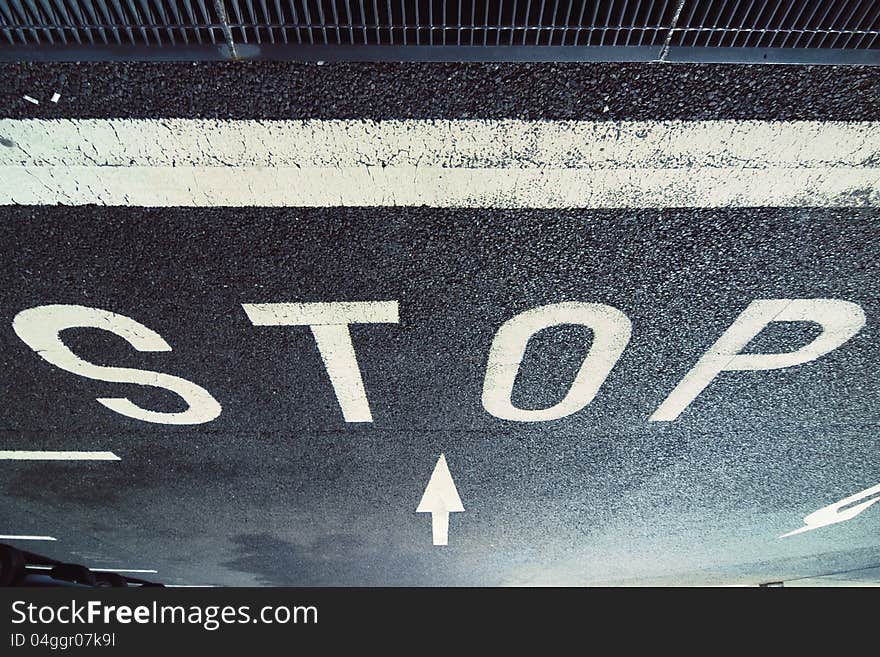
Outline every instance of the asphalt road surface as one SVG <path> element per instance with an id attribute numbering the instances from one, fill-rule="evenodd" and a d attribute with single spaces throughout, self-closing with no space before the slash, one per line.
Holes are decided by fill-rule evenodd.
<path id="1" fill-rule="evenodd" d="M 0 535 L 9 543 L 64 560 L 182 585 L 418 585 L 880 583 L 880 496 L 878 344 L 880 230 L 880 68 L 665 65 L 385 64 L 0 64 L 0 396 Z M 586 148 L 560 122 L 576 122 L 594 135 Z"/>

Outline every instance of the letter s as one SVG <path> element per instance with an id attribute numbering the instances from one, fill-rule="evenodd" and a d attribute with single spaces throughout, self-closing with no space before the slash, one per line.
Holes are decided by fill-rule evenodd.
<path id="1" fill-rule="evenodd" d="M 128 417 L 148 422 L 184 425 L 206 423 L 218 417 L 222 409 L 220 404 L 203 388 L 184 379 L 167 374 L 135 369 L 94 365 L 80 358 L 63 343 L 59 335 L 64 329 L 86 327 L 109 331 L 123 338 L 139 351 L 171 351 L 170 345 L 157 333 L 128 317 L 100 309 L 76 305 L 44 305 L 25 310 L 17 314 L 13 321 L 13 328 L 17 335 L 43 359 L 62 369 L 87 378 L 103 381 L 153 386 L 166 389 L 182 397 L 189 407 L 185 412 L 159 412 L 142 409 L 126 398 L 100 398 L 96 400 L 109 409 Z"/>

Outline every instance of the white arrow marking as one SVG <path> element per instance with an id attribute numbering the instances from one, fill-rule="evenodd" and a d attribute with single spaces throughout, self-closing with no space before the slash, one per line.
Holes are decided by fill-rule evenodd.
<path id="1" fill-rule="evenodd" d="M 880 484 L 878 484 L 830 505 L 822 508 L 804 517 L 805 526 L 782 535 L 778 538 L 784 538 L 829 525 L 839 523 L 853 518 L 874 504 L 880 501 Z M 872 499 L 854 505 L 844 510 L 840 509 L 857 501 L 875 495 Z"/>
<path id="2" fill-rule="evenodd" d="M 421 500 L 416 510 L 417 513 L 431 512 L 432 516 L 433 545 L 448 545 L 449 512 L 463 512 L 464 509 L 446 462 L 445 456 L 441 454 L 434 469 Z"/>

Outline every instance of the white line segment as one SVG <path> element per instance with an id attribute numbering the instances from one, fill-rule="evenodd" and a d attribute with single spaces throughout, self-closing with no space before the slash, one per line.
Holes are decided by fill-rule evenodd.
<path id="1" fill-rule="evenodd" d="M 155 574 L 159 572 L 154 569 L 132 569 L 110 568 L 98 568 L 90 567 L 89 570 L 96 572 L 125 573 L 134 573 Z M 52 570 L 55 566 L 30 566 L 29 564 L 28 568 L 40 570 Z"/>
<path id="2" fill-rule="evenodd" d="M 104 451 L 16 451 L 0 450 L 0 460 L 84 460 L 117 461 L 122 460 L 112 452 Z"/>
<path id="3" fill-rule="evenodd" d="M 41 541 L 57 541 L 56 537 L 46 536 L 22 535 L 0 535 L 0 540 L 18 540 Z"/>
<path id="4" fill-rule="evenodd" d="M 191 119 L 1 119 L 0 124 L 0 204 L 93 204 L 136 206 L 390 206 L 571 208 L 575 207 L 880 206 L 880 122 L 757 121 L 627 121 L 409 120 L 369 121 L 356 120 L 234 121 Z"/>

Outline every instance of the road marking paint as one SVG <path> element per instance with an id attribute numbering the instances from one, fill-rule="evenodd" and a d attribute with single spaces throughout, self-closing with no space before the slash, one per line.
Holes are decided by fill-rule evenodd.
<path id="1" fill-rule="evenodd" d="M 837 299 L 769 299 L 753 301 L 690 370 L 650 417 L 648 421 L 672 421 L 723 371 L 748 371 L 781 369 L 813 361 L 839 347 L 859 332 L 866 322 L 865 313 L 859 304 Z M 773 322 L 809 322 L 821 325 L 822 331 L 812 342 L 795 350 L 781 353 L 741 353 L 751 340 Z"/>
<path id="2" fill-rule="evenodd" d="M 131 573 L 154 574 L 158 573 L 158 571 L 154 569 L 128 569 L 106 568 L 98 568 L 90 567 L 89 570 L 96 572 L 123 573 Z M 29 565 L 28 568 L 40 570 L 52 570 L 55 566 L 39 566 L 35 565 L 33 566 Z"/>
<path id="3" fill-rule="evenodd" d="M 122 460 L 113 453 L 108 451 L 16 451 L 0 450 L 0 460 L 84 460 L 117 461 Z"/>
<path id="4" fill-rule="evenodd" d="M 255 326 L 309 325 L 346 422 L 369 422 L 373 421 L 350 333 L 349 325 L 356 323 L 399 323 L 398 301 L 371 301 L 367 302 L 330 302 L 242 304 L 243 309 Z"/>
<path id="5" fill-rule="evenodd" d="M 449 470 L 444 454 L 441 454 L 436 464 L 421 500 L 416 510 L 417 513 L 432 513 L 432 530 L 433 546 L 444 546 L 448 544 L 448 534 L 449 512 L 464 512 L 464 508 Z"/>
<path id="6" fill-rule="evenodd" d="M 53 304 L 34 307 L 20 312 L 13 318 L 13 328 L 16 334 L 43 359 L 61 369 L 90 379 L 120 383 L 130 383 L 163 388 L 181 397 L 188 407 L 184 412 L 159 412 L 141 408 L 126 398 L 97 398 L 98 403 L 115 412 L 128 417 L 148 422 L 178 425 L 188 425 L 209 422 L 220 415 L 222 407 L 207 390 L 185 379 L 163 373 L 130 368 L 99 366 L 80 358 L 63 343 L 59 333 L 70 328 L 90 328 L 108 331 L 123 338 L 138 351 L 153 352 L 167 352 L 173 349 L 159 334 L 129 317 L 104 310 L 76 305 Z"/>
<path id="7" fill-rule="evenodd" d="M 501 419 L 525 422 L 536 422 L 558 419 L 579 411 L 591 402 L 629 342 L 631 334 L 631 322 L 625 314 L 614 307 L 603 304 L 580 302 L 565 302 L 537 307 L 519 314 L 504 323 L 498 330 L 491 344 L 483 387 L 482 404 L 488 413 Z M 547 328 L 565 324 L 583 325 L 593 331 L 592 343 L 565 397 L 555 405 L 545 409 L 522 409 L 514 406 L 511 399 L 516 378 L 529 341 L 537 333 Z"/>
<path id="8" fill-rule="evenodd" d="M 880 502 L 880 483 L 818 510 L 804 517 L 803 521 L 805 526 L 782 535 L 778 538 L 785 538 L 833 524 L 849 520 L 860 514 L 875 503 Z M 858 504 L 854 503 L 866 498 L 872 498 Z M 843 509 L 846 505 L 850 508 Z"/>
<path id="9" fill-rule="evenodd" d="M 199 119 L 1 119 L 0 135 L 14 146 L 0 149 L 0 204 L 90 204 L 152 206 L 394 206 L 559 208 L 805 206 L 880 206 L 880 122 L 755 121 L 627 121 L 409 120 L 379 121 L 348 120 L 230 121 Z"/>
<path id="10" fill-rule="evenodd" d="M 46 536 L 22 535 L 0 535 L 0 540 L 17 540 L 40 541 L 57 541 L 56 537 Z"/>
<path id="11" fill-rule="evenodd" d="M 28 95 L 23 95 L 23 99 L 32 104 L 38 105 L 39 101 L 36 99 Z"/>

